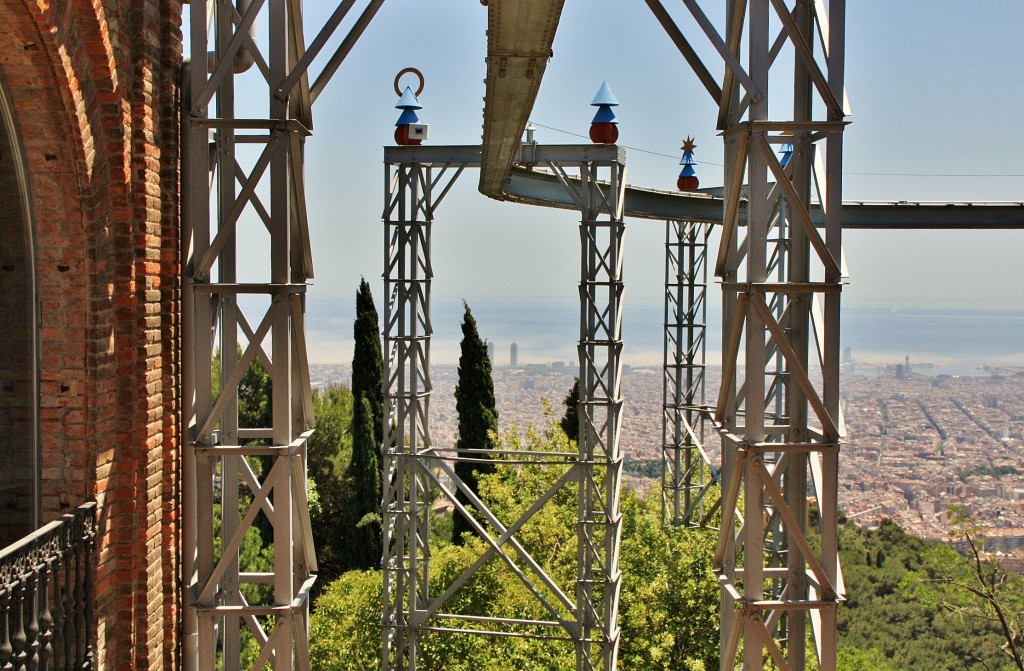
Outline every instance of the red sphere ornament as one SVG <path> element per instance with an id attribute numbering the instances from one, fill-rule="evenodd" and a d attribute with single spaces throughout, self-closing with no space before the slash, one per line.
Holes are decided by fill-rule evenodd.
<path id="1" fill-rule="evenodd" d="M 409 125 L 403 124 L 396 127 L 394 137 L 396 144 L 403 146 L 420 146 L 423 140 L 409 137 Z"/>
<path id="2" fill-rule="evenodd" d="M 692 191 L 698 189 L 699 185 L 699 179 L 695 176 L 680 176 L 677 180 L 677 189 L 680 191 Z"/>
<path id="3" fill-rule="evenodd" d="M 595 122 L 591 124 L 589 135 L 591 139 L 594 143 L 601 144 L 612 144 L 616 142 L 618 138 L 618 132 L 616 123 L 606 122 Z"/>

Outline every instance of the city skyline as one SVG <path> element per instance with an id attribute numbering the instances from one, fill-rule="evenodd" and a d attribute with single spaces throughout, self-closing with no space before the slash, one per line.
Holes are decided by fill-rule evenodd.
<path id="1" fill-rule="evenodd" d="M 987 533 L 1010 549 L 1024 546 L 1024 475 L 1017 456 L 1024 443 L 1024 365 L 1008 371 L 978 371 L 977 375 L 938 375 L 936 369 L 923 376 L 915 370 L 901 378 L 895 369 L 845 376 L 842 396 L 847 430 L 841 474 L 840 507 L 861 526 L 876 526 L 886 517 L 896 520 L 908 533 L 935 540 L 946 540 L 950 528 L 945 513 L 952 504 L 964 505 Z M 571 386 L 574 372 L 567 368 L 527 369 L 496 366 L 493 375 L 501 434 L 514 429 L 522 436 L 531 425 L 540 431 L 565 411 L 561 403 Z M 621 439 L 627 466 L 634 461 L 660 462 L 662 440 L 661 373 L 653 369 L 625 370 L 621 381 L 626 411 Z M 455 444 L 457 417 L 453 393 L 457 378 L 457 367 L 440 364 L 432 377 L 430 429 L 435 445 Z M 313 385 L 322 387 L 346 382 L 347 366 L 314 365 Z M 709 366 L 706 372 L 706 399 L 714 399 L 721 381 L 721 367 Z M 707 431 L 705 447 L 717 464 L 719 442 L 712 431 Z M 628 479 L 634 487 L 658 486 L 656 480 Z"/>

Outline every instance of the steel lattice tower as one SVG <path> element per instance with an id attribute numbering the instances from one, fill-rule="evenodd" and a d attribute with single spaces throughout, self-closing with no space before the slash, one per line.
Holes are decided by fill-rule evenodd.
<path id="1" fill-rule="evenodd" d="M 234 671 L 241 666 L 240 631 L 247 628 L 260 649 L 253 668 L 270 663 L 275 671 L 308 670 L 308 608 L 316 565 L 306 495 L 306 444 L 313 422 L 304 322 L 306 285 L 313 275 L 304 194 L 304 143 L 312 128 L 312 104 L 384 1 L 370 0 L 310 86 L 308 70 L 355 2 L 341 2 L 307 50 L 304 37 L 301 0 L 215 0 L 192 4 L 189 31 L 191 61 L 183 77 L 183 247 L 187 255 L 183 290 L 186 445 L 183 457 L 184 669 Z M 254 361 L 260 362 L 272 381 L 271 418 L 265 426 L 238 426 L 238 391 L 245 372 Z M 272 531 L 273 573 L 261 573 L 240 564 L 238 550 L 245 534 L 261 514 Z M 270 238 L 264 278 L 246 283 L 238 281 L 237 239 L 265 232 Z M 244 71 L 265 93 L 265 117 L 241 118 L 235 105 L 236 88 Z M 274 593 L 269 603 L 249 603 L 246 586 L 269 583 Z M 256 41 L 256 19 L 268 26 L 268 44 Z"/>
<path id="2" fill-rule="evenodd" d="M 722 522 L 715 560 L 721 583 L 721 670 L 732 669 L 739 653 L 744 671 L 762 668 L 765 651 L 780 670 L 816 668 L 832 671 L 836 668 L 836 610 L 843 591 L 837 544 L 838 457 L 842 427 L 839 404 L 842 189 L 842 152 L 845 121 L 845 0 L 795 0 L 791 9 L 784 0 L 729 0 L 722 32 L 705 14 L 697 0 L 682 2 L 724 62 L 725 73 L 720 85 L 659 0 L 645 1 L 719 108 L 718 126 L 725 140 L 725 190 L 722 234 L 715 271 L 723 286 L 723 379 L 713 418 L 722 440 Z M 808 540 L 809 490 L 818 504 L 821 543 L 816 551 Z M 793 113 L 769 117 L 769 73 L 784 81 L 781 87 L 773 79 L 773 90 L 793 90 L 793 100 L 773 100 L 772 114 L 791 107 Z M 795 67 L 791 76 L 771 68 L 784 48 L 789 50 Z M 793 143 L 792 159 L 783 167 L 773 147 Z M 811 220 L 814 206 L 823 210 L 823 233 Z M 806 633 L 813 632 L 814 654 L 805 651 Z M 773 40 L 769 30 L 772 24 L 782 25 Z"/>
<path id="3" fill-rule="evenodd" d="M 722 501 L 710 493 L 718 481 L 718 473 L 705 449 L 706 429 L 711 414 L 705 403 L 705 370 L 707 299 L 707 269 L 708 241 L 712 226 L 706 222 L 668 220 L 665 226 L 665 266 L 662 446 L 662 516 L 664 524 L 705 526 Z"/>
<path id="4" fill-rule="evenodd" d="M 309 68 L 356 2 L 342 1 L 306 49 L 300 0 L 214 0 L 192 7 L 190 38 L 192 65 L 184 97 L 185 267 L 185 414 L 189 426 L 184 460 L 185 668 L 239 668 L 238 631 L 248 626 L 261 646 L 257 667 L 269 660 L 277 670 L 307 667 L 307 597 L 315 565 L 305 501 L 304 445 L 312 422 L 303 332 L 305 284 L 313 276 L 304 205 L 303 144 L 312 127 L 311 106 L 384 0 L 371 0 L 311 86 Z M 842 589 L 836 545 L 836 488 L 841 422 L 838 403 L 842 136 L 844 121 L 844 0 L 797 0 L 792 11 L 783 0 L 729 0 L 724 33 L 714 27 L 695 0 L 682 1 L 724 61 L 726 74 L 719 86 L 658 0 L 646 1 L 720 108 L 719 124 L 726 141 L 726 198 L 717 275 L 722 279 L 725 329 L 723 386 L 714 413 L 723 441 L 723 522 L 716 558 L 722 584 L 723 669 L 730 668 L 742 641 L 744 669 L 760 668 L 765 649 L 781 669 L 805 669 L 804 630 L 815 631 L 817 667 L 835 669 L 835 611 Z M 619 451 L 624 164 L 617 148 L 591 148 L 582 160 L 566 148 L 532 159 L 551 168 L 581 212 L 580 432 L 578 453 L 558 482 L 578 491 L 578 572 L 572 590 L 556 585 L 515 541 L 515 531 L 554 494 L 549 491 L 523 518 L 509 525 L 484 514 L 490 548 L 481 561 L 497 556 L 553 595 L 544 605 L 577 648 L 577 669 L 615 669 L 618 638 Z M 394 242 L 394 282 L 388 285 L 388 345 L 394 351 L 391 402 L 400 419 L 389 439 L 386 528 L 397 544 L 388 548 L 390 609 L 385 614 L 386 667 L 415 668 L 416 641 L 459 581 L 435 598 L 428 591 L 428 515 L 421 487 L 460 487 L 446 455 L 429 442 L 429 223 L 439 199 L 429 195 L 441 179 L 412 170 L 396 181 L 400 188 L 420 188 L 403 217 L 387 230 L 387 244 Z M 274 381 L 270 426 L 240 427 L 237 420 L 237 388 L 246 368 L 260 360 Z M 238 282 L 235 240 L 254 221 L 270 232 L 269 276 L 255 284 Z M 241 537 L 261 513 L 274 529 L 275 567 L 272 576 L 247 571 L 236 560 Z M 773 121 L 768 109 L 769 71 L 783 46 L 794 53 L 792 113 Z M 236 74 L 252 66 L 266 90 L 267 114 L 259 119 L 237 118 L 234 102 Z M 814 551 L 806 539 L 809 488 L 820 509 L 822 548 Z M 271 582 L 274 603 L 247 604 L 243 583 Z M 250 31 L 258 14 L 269 26 L 265 55 Z M 811 223 L 812 193 L 825 213 L 824 235 Z M 792 142 L 796 151 L 783 169 L 772 146 Z M 740 225 L 744 180 L 748 186 L 745 239 Z M 257 148 L 251 165 L 238 157 L 240 145 Z M 217 509 L 223 511 L 220 554 L 215 543 Z M 220 389 L 214 389 L 215 351 L 220 350 Z M 812 312 L 820 302 L 822 314 L 812 340 Z M 743 525 L 738 524 L 734 508 L 743 494 Z M 773 43 L 768 31 L 774 20 L 783 27 Z M 565 454 L 532 457 L 565 463 Z M 258 457 L 269 458 L 265 471 L 255 467 Z"/>
<path id="5" fill-rule="evenodd" d="M 384 469 L 383 514 L 383 642 L 382 669 L 416 669 L 425 610 L 430 606 L 429 567 L 430 488 L 434 478 L 431 469 L 432 443 L 429 431 L 431 315 L 430 308 L 430 284 L 433 277 L 430 234 L 436 207 L 465 167 L 459 164 L 449 176 L 446 165 L 436 175 L 432 165 L 417 162 L 392 164 L 389 159 L 386 167 L 385 244 L 385 346 L 388 356 L 384 398 L 388 416 L 383 443 Z"/>
<path id="6" fill-rule="evenodd" d="M 844 1 L 832 0 L 825 15 L 823 3 L 798 0 L 792 11 L 780 0 L 730 2 L 725 38 L 727 71 L 721 95 L 720 121 L 726 142 L 726 203 L 717 273 L 722 278 L 725 306 L 724 378 L 715 413 L 723 441 L 723 521 L 716 556 L 722 580 L 722 669 L 730 669 L 740 648 L 745 670 L 761 669 L 765 650 L 780 669 L 836 669 L 836 610 L 842 590 L 837 547 L 837 498 L 840 433 L 839 398 L 839 299 L 841 288 L 841 174 L 844 119 Z M 794 52 L 792 118 L 778 121 L 769 118 L 769 72 L 780 47 L 788 45 Z M 820 511 L 821 549 L 814 549 L 808 540 L 808 490 L 813 491 Z M 749 190 L 745 240 L 740 241 L 739 213 L 744 176 Z M 812 187 L 825 214 L 824 236 L 811 223 Z M 773 148 L 791 139 L 796 151 L 784 169 Z M 818 301 L 824 308 L 816 342 L 811 336 L 811 314 Z M 773 13 L 783 26 L 773 45 L 768 34 Z M 813 655 L 804 650 L 809 625 L 817 645 Z M 738 61 L 739 45 L 745 40 L 748 51 L 745 66 Z M 743 495 L 743 524 L 738 524 L 733 514 Z M 825 47 L 825 57 L 816 57 L 813 48 L 817 38 Z M 814 119 L 816 97 L 825 118 Z"/>
<path id="7" fill-rule="evenodd" d="M 539 637 L 573 644 L 579 671 L 607 670 L 616 668 L 619 632 L 617 618 L 621 578 L 618 561 L 621 526 L 619 501 L 622 461 L 619 446 L 622 401 L 620 393 L 621 349 L 624 156 L 619 147 L 532 147 L 531 159 L 550 168 L 581 212 L 580 343 L 580 387 L 578 452 L 547 453 L 492 450 L 484 454 L 457 453 L 452 446 L 433 446 L 429 430 L 430 371 L 430 284 L 432 273 L 430 232 L 436 208 L 464 167 L 480 165 L 477 147 L 386 147 L 385 244 L 386 342 L 389 362 L 385 395 L 391 420 L 385 439 L 383 669 L 418 669 L 423 636 L 445 632 Z M 453 462 L 496 459 L 508 464 L 542 465 L 558 474 L 554 482 L 517 520 L 499 520 L 456 474 Z M 450 598 L 488 561 L 503 562 L 531 590 L 550 617 L 544 621 L 484 616 L 470 617 L 444 609 Z M 516 534 L 563 489 L 574 489 L 577 502 L 577 571 L 573 585 L 561 585 L 521 543 Z M 431 584 L 429 546 L 432 488 L 466 518 L 489 547 L 483 555 L 448 585 Z M 473 507 L 474 515 L 456 498 L 456 490 L 465 494 Z"/>
<path id="8" fill-rule="evenodd" d="M 578 201 L 583 215 L 581 224 L 580 345 L 579 460 L 581 467 L 578 501 L 578 559 L 576 589 L 578 619 L 581 629 L 577 638 L 577 669 L 611 671 L 616 669 L 619 631 L 617 617 L 622 575 L 618 567 L 621 520 L 619 506 L 622 466 L 619 438 L 622 416 L 621 382 L 623 261 L 625 167 L 621 161 L 602 166 L 594 162 L 582 165 Z M 606 184 L 600 184 L 601 172 L 606 173 Z"/>

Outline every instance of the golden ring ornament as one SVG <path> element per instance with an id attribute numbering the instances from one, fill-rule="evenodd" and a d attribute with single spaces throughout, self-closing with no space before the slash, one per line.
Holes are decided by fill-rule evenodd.
<path id="1" fill-rule="evenodd" d="M 394 89 L 396 94 L 400 97 L 402 96 L 402 91 L 399 86 L 400 79 L 407 74 L 414 74 L 418 79 L 418 87 L 415 91 L 415 95 L 418 97 L 423 91 L 425 82 L 423 74 L 416 68 L 412 67 L 408 67 L 401 70 L 396 76 L 394 82 Z"/>

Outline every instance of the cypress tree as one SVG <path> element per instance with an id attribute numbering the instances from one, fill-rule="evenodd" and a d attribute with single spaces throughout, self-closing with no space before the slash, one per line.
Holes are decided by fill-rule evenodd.
<path id="1" fill-rule="evenodd" d="M 574 378 L 574 384 L 569 393 L 562 402 L 566 408 L 564 416 L 560 421 L 561 428 L 570 439 L 578 440 L 579 430 L 578 405 L 580 397 L 579 390 L 579 377 Z"/>
<path id="2" fill-rule="evenodd" d="M 313 391 L 313 404 L 316 429 L 307 443 L 307 465 L 309 477 L 315 484 L 320 513 L 312 518 L 312 532 L 317 554 L 319 579 L 314 587 L 316 593 L 351 567 L 355 533 L 347 531 L 356 527 L 351 513 L 354 486 L 346 471 L 351 457 L 351 433 L 353 405 L 350 389 L 342 386 Z"/>
<path id="3" fill-rule="evenodd" d="M 458 419 L 458 433 L 456 447 L 459 454 L 478 459 L 485 455 L 468 450 L 487 450 L 493 448 L 493 436 L 497 429 L 497 413 L 493 386 L 491 362 L 488 357 L 486 343 L 480 338 L 475 321 L 468 305 L 464 303 L 465 311 L 462 326 L 463 335 L 455 394 Z M 469 462 L 457 461 L 455 471 L 474 493 L 478 494 L 478 475 L 493 472 L 495 468 L 493 462 Z M 468 521 L 460 514 L 456 512 L 453 519 L 453 542 L 461 545 L 463 533 L 472 529 Z M 465 505 L 469 505 L 468 498 L 459 490 L 456 498 Z"/>
<path id="4" fill-rule="evenodd" d="M 381 346 L 379 321 L 369 284 L 362 278 L 356 297 L 356 318 L 354 324 L 354 349 L 352 365 L 352 393 L 357 402 L 360 396 L 365 396 L 370 401 L 375 439 L 378 447 L 383 438 L 383 403 L 384 365 Z"/>
<path id="5" fill-rule="evenodd" d="M 356 449 L 356 446 L 375 446 L 371 400 L 364 394 L 354 405 L 352 422 L 353 452 L 349 470 L 354 483 L 354 497 L 352 515 L 355 526 L 353 537 L 355 542 L 351 552 L 351 563 L 353 568 L 364 569 L 378 567 L 382 554 L 382 545 L 379 527 L 380 522 L 381 474 L 376 449 Z"/>
<path id="6" fill-rule="evenodd" d="M 377 565 L 381 556 L 381 539 L 379 531 L 379 511 L 382 495 L 382 478 L 379 454 L 383 435 L 383 396 L 384 367 L 379 332 L 379 321 L 369 284 L 363 278 L 356 295 L 356 318 L 354 324 L 354 351 L 352 365 L 353 416 L 352 423 L 352 456 L 348 471 L 354 485 L 351 519 L 352 528 L 349 535 L 354 540 L 349 553 L 350 566 L 357 568 L 369 568 Z"/>

